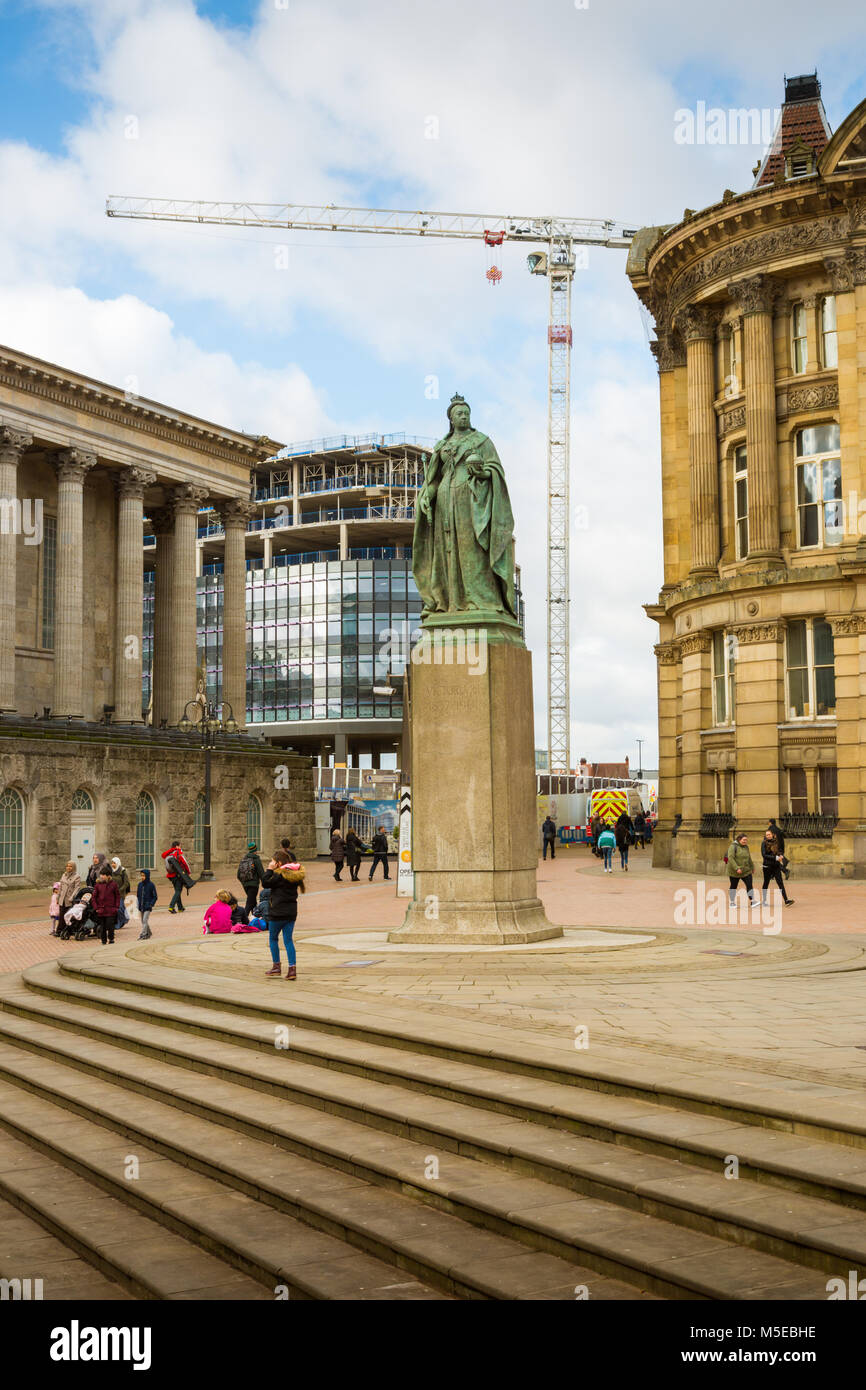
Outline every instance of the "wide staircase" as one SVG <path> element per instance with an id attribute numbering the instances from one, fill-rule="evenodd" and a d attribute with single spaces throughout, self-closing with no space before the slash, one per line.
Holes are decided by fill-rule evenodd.
<path id="1" fill-rule="evenodd" d="M 400 1023 L 365 1006 L 345 1007 L 285 982 L 257 985 L 121 959 L 96 949 L 0 978 L 0 1278 L 42 1277 L 45 1299 L 577 1299 L 826 1300 L 828 1279 L 866 1268 L 866 1137 L 859 1095 L 805 1081 L 728 1068 L 688 1085 L 659 1057 L 614 1064 L 595 1054 L 481 1041 L 428 1014 Z"/>

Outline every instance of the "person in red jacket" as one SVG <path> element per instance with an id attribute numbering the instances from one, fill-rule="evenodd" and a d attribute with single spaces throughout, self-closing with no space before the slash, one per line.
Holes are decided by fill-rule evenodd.
<path id="1" fill-rule="evenodd" d="M 101 944 L 114 944 L 116 923 L 120 905 L 120 894 L 117 882 L 112 876 L 109 868 L 105 867 L 101 871 L 92 890 L 91 907 L 99 927 Z"/>
<path id="2" fill-rule="evenodd" d="M 181 899 L 183 888 L 183 882 L 180 876 L 166 864 L 166 870 L 167 876 L 173 888 L 173 894 L 169 907 L 169 913 L 185 912 Z M 170 858 L 174 858 L 186 874 L 191 877 L 189 866 L 183 854 L 179 841 L 174 840 L 169 849 L 163 852 L 161 856 L 165 862 Z"/>

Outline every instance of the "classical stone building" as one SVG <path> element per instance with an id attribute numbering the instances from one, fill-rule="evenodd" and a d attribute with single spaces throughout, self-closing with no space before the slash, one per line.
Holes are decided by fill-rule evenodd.
<path id="1" fill-rule="evenodd" d="M 816 76 L 789 79 L 776 140 L 748 193 L 726 192 L 718 203 L 667 227 L 645 228 L 632 244 L 627 274 L 656 321 L 661 407 L 664 579 L 659 599 L 646 610 L 658 623 L 660 810 L 655 862 L 716 874 L 733 824 L 758 838 L 773 815 L 788 832 L 799 871 L 819 875 L 866 875 L 866 101 L 830 136 Z"/>
<path id="2" fill-rule="evenodd" d="M 267 844 L 275 834 L 291 833 L 301 853 L 316 853 L 310 760 L 279 751 L 243 734 L 246 704 L 246 535 L 252 467 L 274 453 L 275 443 L 228 430 L 7 348 L 0 350 L 0 887 L 53 881 L 70 857 L 86 862 L 95 848 L 120 855 L 130 868 L 154 865 L 171 835 L 184 836 L 195 861 L 204 827 L 203 756 L 200 737 L 175 728 L 197 691 L 199 670 L 196 640 L 196 542 L 198 509 L 209 504 L 219 511 L 226 534 L 221 698 L 231 703 L 239 732 L 217 735 L 213 759 L 213 852 L 216 867 L 236 864 L 250 831 Z M 143 516 L 147 514 L 156 538 L 153 697 L 149 724 L 142 704 Z"/>

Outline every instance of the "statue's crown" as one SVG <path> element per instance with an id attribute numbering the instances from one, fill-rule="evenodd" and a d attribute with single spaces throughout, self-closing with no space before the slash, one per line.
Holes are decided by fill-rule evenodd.
<path id="1" fill-rule="evenodd" d="M 466 400 L 461 394 L 457 393 L 451 399 L 449 406 L 449 413 L 455 404 L 467 404 Z"/>

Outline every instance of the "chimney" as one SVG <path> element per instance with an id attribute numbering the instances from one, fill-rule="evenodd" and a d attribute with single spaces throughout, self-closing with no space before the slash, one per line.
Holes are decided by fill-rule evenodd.
<path id="1" fill-rule="evenodd" d="M 821 98 L 821 85 L 816 72 L 785 79 L 784 99 L 772 144 L 759 166 L 753 187 L 772 186 L 778 178 L 786 182 L 810 176 L 816 172 L 817 160 L 832 135 Z"/>

